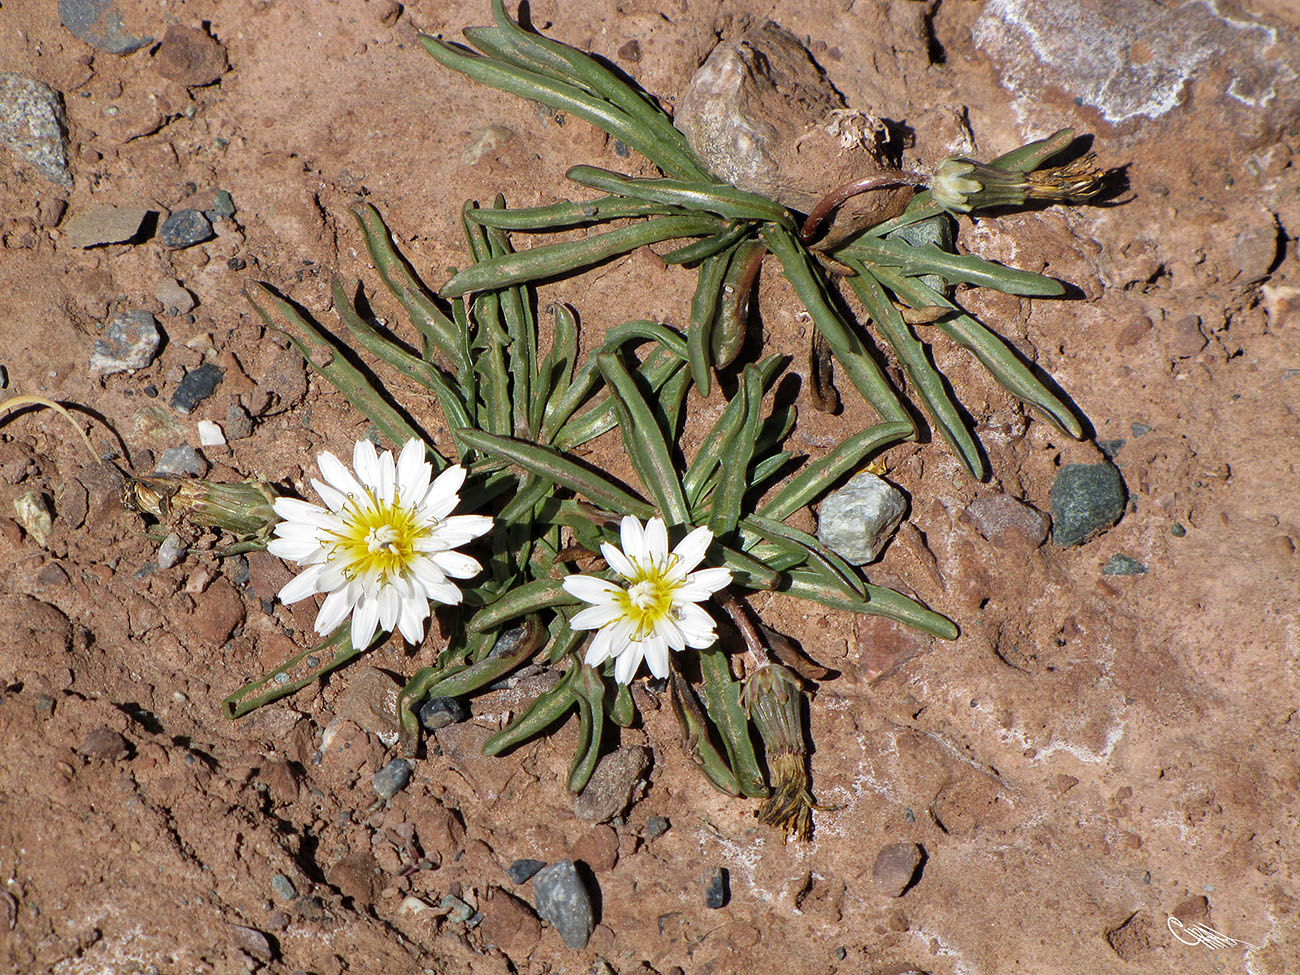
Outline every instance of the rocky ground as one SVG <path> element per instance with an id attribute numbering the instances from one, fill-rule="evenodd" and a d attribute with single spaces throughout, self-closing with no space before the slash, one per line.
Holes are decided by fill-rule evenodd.
<path id="1" fill-rule="evenodd" d="M 1127 188 L 1098 205 L 961 221 L 961 247 L 1074 285 L 1064 301 L 972 293 L 966 303 L 1065 389 L 1091 429 L 1075 444 L 1026 413 L 960 351 L 935 340 L 933 355 L 976 422 L 993 474 L 984 484 L 966 477 L 939 442 L 887 451 L 888 477 L 910 495 L 910 517 L 870 577 L 909 589 L 962 626 L 954 642 L 768 595 L 752 604 L 838 675 L 811 702 L 815 835 L 791 844 L 754 820 L 752 804 L 713 793 L 686 761 L 667 703 L 643 693 L 644 724 L 621 737 L 653 755 L 644 794 L 610 823 L 580 820 L 563 784 L 576 730 L 570 725 L 499 760 L 480 757 L 481 742 L 528 699 L 528 681 L 474 698 L 469 719 L 446 726 L 403 788 L 361 707 L 436 654 L 389 644 L 282 703 L 232 723 L 217 708 L 220 698 L 307 645 L 314 610 L 273 602 L 289 570 L 265 554 L 219 561 L 204 547 L 166 559 L 64 420 L 49 411 L 11 416 L 0 434 L 0 872 L 0 970 L 18 972 L 737 972 L 869 972 L 1142 971 L 1294 973 L 1298 965 L 1297 576 L 1300 373 L 1300 95 L 1299 15 L 1286 0 L 1218 0 L 1180 4 L 991 0 L 979 3 L 538 1 L 532 21 L 559 39 L 603 55 L 670 104 L 715 43 L 769 16 L 802 38 L 849 104 L 904 126 L 917 163 L 964 151 L 988 157 L 1062 126 L 1074 126 Z M 377 310 L 395 320 L 346 209 L 360 198 L 375 204 L 431 284 L 465 261 L 458 208 L 501 191 L 517 207 L 574 195 L 562 174 L 574 162 L 643 172 L 591 126 L 470 83 L 433 63 L 415 37 L 488 21 L 482 0 L 176 1 L 18 0 L 0 14 L 0 359 L 7 392 L 77 403 L 96 450 L 132 467 L 301 484 L 319 450 L 345 451 L 366 424 L 252 313 L 240 293 L 250 279 L 269 282 L 332 328 L 327 287 L 333 272 L 365 280 Z M 628 317 L 684 323 L 694 276 L 643 251 L 542 291 L 579 309 L 587 342 Z M 1113 463 L 1123 477 L 1123 519 L 1084 545 L 1060 545 L 1046 531 L 1065 468 Z M 534 911 L 537 882 L 514 862 L 568 860 L 594 898 L 597 924 L 586 948 L 570 948 Z M 803 373 L 808 327 L 774 265 L 759 291 L 765 338 Z M 815 412 L 801 388 L 794 447 L 815 456 L 874 419 L 854 395 L 838 417 Z M 451 443 L 434 410 L 400 384 L 395 390 L 443 444 Z M 1186 943 L 1199 922 L 1238 942 Z M 615 444 L 598 444 L 593 458 L 624 474 Z M 228 443 L 203 447 L 201 421 L 219 426 Z"/>

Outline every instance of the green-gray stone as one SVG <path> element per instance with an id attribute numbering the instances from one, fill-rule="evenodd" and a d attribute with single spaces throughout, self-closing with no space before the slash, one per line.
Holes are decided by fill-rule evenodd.
<path id="1" fill-rule="evenodd" d="M 1110 463 L 1065 465 L 1057 475 L 1050 490 L 1050 501 L 1053 519 L 1052 540 L 1058 547 L 1069 547 L 1079 545 L 1101 534 L 1118 522 L 1123 514 L 1127 494 L 1119 469 Z"/>
<path id="2" fill-rule="evenodd" d="M 1139 561 L 1128 556 L 1117 553 L 1109 558 L 1102 567 L 1102 573 L 1106 575 L 1134 575 L 1147 574 L 1148 570 L 1147 566 Z"/>

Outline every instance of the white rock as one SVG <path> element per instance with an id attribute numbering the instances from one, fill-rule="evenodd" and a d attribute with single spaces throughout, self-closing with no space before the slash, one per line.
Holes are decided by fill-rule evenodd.
<path id="1" fill-rule="evenodd" d="M 851 563 L 861 565 L 875 560 L 892 537 L 906 512 L 907 501 L 902 492 L 878 476 L 865 471 L 856 475 L 843 487 L 828 495 L 821 504 L 819 512 L 818 537 L 826 545 Z"/>

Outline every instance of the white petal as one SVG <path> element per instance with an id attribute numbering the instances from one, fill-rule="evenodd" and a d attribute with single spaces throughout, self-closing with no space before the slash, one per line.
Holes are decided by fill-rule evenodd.
<path id="1" fill-rule="evenodd" d="M 590 606 L 579 611 L 570 620 L 570 626 L 575 629 L 597 629 L 613 622 L 621 617 L 622 613 L 620 608 L 612 604 Z"/>
<path id="2" fill-rule="evenodd" d="M 682 616 L 677 622 L 689 647 L 702 649 L 712 645 L 717 639 L 714 620 L 702 607 L 692 603 L 677 606 Z"/>
<path id="3" fill-rule="evenodd" d="M 634 516 L 629 515 L 623 518 L 620 525 L 620 545 L 623 553 L 633 562 L 645 562 L 645 545 L 644 541 L 645 531 L 640 521 Z"/>
<path id="4" fill-rule="evenodd" d="M 325 481 L 334 488 L 345 496 L 352 495 L 359 499 L 365 494 L 364 488 L 342 462 L 330 452 L 322 452 L 317 459 L 319 469 Z"/>
<path id="5" fill-rule="evenodd" d="M 605 541 L 601 546 L 601 551 L 609 566 L 625 578 L 631 580 L 639 574 L 636 567 L 624 554 L 620 549 Z"/>
<path id="6" fill-rule="evenodd" d="M 666 564 L 669 553 L 667 530 L 664 522 L 660 517 L 650 518 L 645 527 L 644 538 L 645 557 L 637 560 L 644 565 L 662 566 Z"/>
<path id="7" fill-rule="evenodd" d="M 341 560 L 334 560 L 320 565 L 320 574 L 317 584 L 319 591 L 333 591 L 349 586 L 349 581 L 343 570 Z"/>
<path id="8" fill-rule="evenodd" d="M 283 586 L 278 595 L 279 599 L 286 604 L 292 604 L 310 596 L 321 590 L 318 587 L 318 582 L 321 571 L 321 566 L 311 566 L 300 573 Z"/>
<path id="9" fill-rule="evenodd" d="M 313 487 L 331 512 L 336 514 L 342 510 L 347 501 L 347 495 L 342 491 L 314 477 L 311 481 Z"/>
<path id="10" fill-rule="evenodd" d="M 433 553 L 427 557 L 437 565 L 448 577 L 466 579 L 471 578 L 483 570 L 481 564 L 476 560 L 459 552 L 451 551 Z"/>
<path id="11" fill-rule="evenodd" d="M 351 625 L 351 636 L 353 647 L 359 650 L 365 649 L 373 638 L 379 622 L 379 608 L 378 601 L 373 598 L 362 598 L 353 610 Z"/>
<path id="12" fill-rule="evenodd" d="M 378 479 L 376 487 L 376 494 L 380 501 L 387 504 L 392 504 L 395 498 L 396 482 L 396 471 L 393 456 L 390 451 L 385 451 L 380 455 L 378 465 Z"/>
<path id="13" fill-rule="evenodd" d="M 459 502 L 459 491 L 465 481 L 466 475 L 465 469 L 459 465 L 453 465 L 445 470 L 434 479 L 424 497 L 418 500 L 421 504 L 428 508 L 433 518 L 440 519 L 446 518 L 455 508 Z"/>
<path id="14" fill-rule="evenodd" d="M 451 605 L 459 604 L 463 598 L 463 594 L 459 587 L 449 582 L 438 584 L 426 584 L 425 589 L 431 599 L 440 603 Z"/>
<path id="15" fill-rule="evenodd" d="M 330 514 L 327 510 L 318 505 L 295 498 L 285 497 L 278 497 L 273 504 L 273 510 L 286 522 L 293 524 L 324 525 L 328 523 Z"/>
<path id="16" fill-rule="evenodd" d="M 593 576 L 581 575 L 568 575 L 562 582 L 562 588 L 568 593 L 586 602 L 602 604 L 608 603 L 612 594 L 618 591 L 619 587 L 610 582 Z"/>
<path id="17" fill-rule="evenodd" d="M 684 583 L 674 592 L 677 598 L 693 602 L 697 602 L 724 588 L 732 582 L 731 571 L 723 566 L 698 570 L 689 574 Z"/>
<path id="18" fill-rule="evenodd" d="M 353 456 L 353 468 L 357 479 L 364 486 L 373 490 L 377 489 L 380 483 L 379 466 L 380 459 L 376 446 L 369 440 L 364 438 L 355 442 Z"/>
<path id="19" fill-rule="evenodd" d="M 332 632 L 344 621 L 353 610 L 355 603 L 355 599 L 350 599 L 347 590 L 336 590 L 328 595 L 321 605 L 315 623 L 316 631 L 323 634 Z"/>
<path id="20" fill-rule="evenodd" d="M 402 601 L 396 589 L 391 586 L 385 586 L 379 591 L 376 601 L 378 608 L 380 628 L 391 631 L 396 625 L 402 605 Z"/>
<path id="21" fill-rule="evenodd" d="M 584 663 L 590 666 L 597 667 L 604 663 L 611 655 L 612 647 L 612 634 L 610 629 L 606 628 L 598 631 L 591 640 L 584 655 Z"/>
<path id="22" fill-rule="evenodd" d="M 458 515 L 447 518 L 437 529 L 436 537 L 442 544 L 433 550 L 440 548 L 456 548 L 491 531 L 493 521 L 490 517 L 477 515 Z M 418 544 L 417 548 L 424 548 Z"/>
<path id="23" fill-rule="evenodd" d="M 713 538 L 713 534 L 709 528 L 703 526 L 693 530 L 678 543 L 673 552 L 677 559 L 670 576 L 677 579 L 681 579 L 695 568 L 703 558 Z"/>
<path id="24" fill-rule="evenodd" d="M 272 539 L 267 545 L 266 550 L 271 554 L 283 559 L 305 564 L 322 561 L 326 552 L 314 536 L 303 539 L 295 538 L 286 538 Z"/>
<path id="25" fill-rule="evenodd" d="M 400 632 L 406 642 L 413 646 L 417 646 L 423 641 L 424 633 L 424 621 L 429 614 L 428 603 L 423 599 L 404 601 L 398 626 Z"/>
<path id="26" fill-rule="evenodd" d="M 427 589 L 431 586 L 441 586 L 447 583 L 446 576 L 438 566 L 428 557 L 422 557 L 413 560 L 408 567 L 412 577 L 417 584 Z"/>
<path id="27" fill-rule="evenodd" d="M 417 506 L 422 503 L 429 487 L 432 473 L 431 465 L 426 462 L 427 448 L 419 439 L 411 438 L 403 447 L 396 464 L 397 485 L 401 502 L 406 505 Z"/>
<path id="28" fill-rule="evenodd" d="M 639 642 L 629 644 L 618 657 L 615 668 L 615 677 L 617 682 L 624 684 L 629 684 L 636 674 L 644 655 L 643 643 Z"/>
<path id="29" fill-rule="evenodd" d="M 656 623 L 654 635 L 672 649 L 676 651 L 683 651 L 686 646 L 685 636 L 675 621 L 665 616 Z"/>
<path id="30" fill-rule="evenodd" d="M 643 642 L 644 658 L 653 676 L 661 679 L 668 676 L 669 657 L 668 650 L 663 641 L 654 636 Z"/>

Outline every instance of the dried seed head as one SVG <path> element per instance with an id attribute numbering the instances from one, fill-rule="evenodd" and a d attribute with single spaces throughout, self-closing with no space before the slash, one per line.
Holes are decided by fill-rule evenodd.
<path id="1" fill-rule="evenodd" d="M 935 169 L 931 190 L 933 200 L 948 211 L 965 213 L 974 209 L 1023 205 L 1027 199 L 1040 199 L 1058 202 L 1079 202 L 1096 196 L 1102 189 L 1103 172 L 1094 165 L 1094 155 L 1088 154 L 1063 166 L 1046 168 L 1027 173 L 1001 169 L 963 157 L 950 157 L 941 161 Z"/>
<path id="2" fill-rule="evenodd" d="M 198 479 L 157 476 L 130 478 L 122 489 L 122 502 L 131 509 L 169 523 L 184 522 L 196 526 L 223 529 L 243 539 L 267 536 L 279 519 L 272 507 L 277 495 L 265 481 L 252 480 L 230 483 L 216 483 Z"/>
<path id="3" fill-rule="evenodd" d="M 806 749 L 801 716 L 803 695 L 800 679 L 794 672 L 780 665 L 768 663 L 761 666 L 746 681 L 742 694 L 742 703 L 762 737 L 771 775 L 772 793 L 758 808 L 759 821 L 783 829 L 789 835 L 806 841 L 811 835 L 811 813 L 817 806 L 810 792 L 806 763 Z"/>

